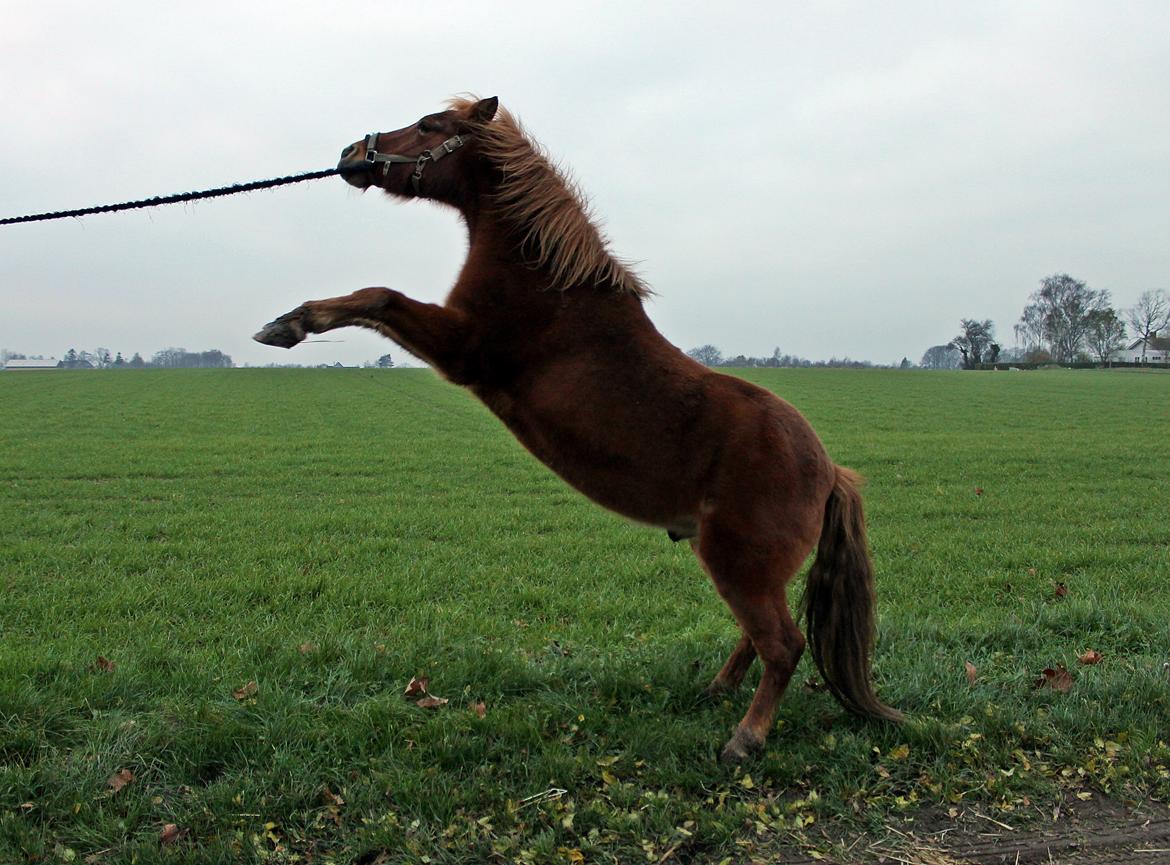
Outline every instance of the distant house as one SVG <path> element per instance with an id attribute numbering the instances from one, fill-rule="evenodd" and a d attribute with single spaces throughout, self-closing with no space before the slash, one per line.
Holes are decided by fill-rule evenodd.
<path id="1" fill-rule="evenodd" d="M 55 358 L 47 359 L 11 359 L 7 361 L 3 368 L 10 371 L 25 370 L 36 370 L 55 369 L 60 368 L 60 362 Z"/>
<path id="2" fill-rule="evenodd" d="M 1113 362 L 1165 364 L 1170 363 L 1170 338 L 1155 336 L 1148 339 L 1139 339 L 1135 341 L 1126 348 L 1116 350 L 1109 355 L 1109 360 Z"/>

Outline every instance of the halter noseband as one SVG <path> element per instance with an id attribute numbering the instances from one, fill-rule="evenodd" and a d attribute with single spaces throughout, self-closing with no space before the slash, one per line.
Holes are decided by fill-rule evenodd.
<path id="1" fill-rule="evenodd" d="M 470 136 L 468 134 L 452 136 L 433 149 L 425 150 L 417 156 L 379 153 L 376 148 L 380 133 L 370 133 L 365 140 L 366 152 L 364 160 L 372 165 L 383 163 L 383 176 L 388 173 L 391 163 L 415 163 L 415 169 L 411 176 L 412 187 L 416 194 L 421 194 L 421 179 L 426 162 L 436 162 L 464 145 Z"/>

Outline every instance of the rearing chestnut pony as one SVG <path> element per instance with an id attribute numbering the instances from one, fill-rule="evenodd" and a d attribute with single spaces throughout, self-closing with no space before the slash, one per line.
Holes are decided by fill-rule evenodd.
<path id="1" fill-rule="evenodd" d="M 255 340 L 289 349 L 310 334 L 358 324 L 384 334 L 481 399 L 534 455 L 590 499 L 631 519 L 665 529 L 673 540 L 687 539 L 743 630 L 740 640 L 708 689 L 713 694 L 737 688 L 757 654 L 764 667 L 752 704 L 722 752 L 722 759 L 737 761 L 763 746 L 779 701 L 806 644 L 789 608 L 785 588 L 815 546 L 817 553 L 807 578 L 802 608 L 812 654 L 829 689 L 845 707 L 864 716 L 897 721 L 899 713 L 879 701 L 869 680 L 875 594 L 856 474 L 831 462 L 813 429 L 793 406 L 754 384 L 711 371 L 683 354 L 655 330 L 642 305 L 648 290 L 622 262 L 612 256 L 577 192 L 496 99 L 453 99 L 447 109 L 394 132 L 374 134 L 345 148 L 337 168 L 347 183 L 362 189 L 375 186 L 400 199 L 422 198 L 456 207 L 469 229 L 469 249 L 463 269 L 443 305 L 422 303 L 389 288 L 366 288 L 343 297 L 307 302 L 262 328 Z"/>

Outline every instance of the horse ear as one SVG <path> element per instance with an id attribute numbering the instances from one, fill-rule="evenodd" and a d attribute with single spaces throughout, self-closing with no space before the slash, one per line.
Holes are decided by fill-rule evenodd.
<path id="1" fill-rule="evenodd" d="M 498 97 L 493 96 L 489 98 L 480 100 L 471 108 L 470 117 L 471 121 L 477 123 L 488 123 L 494 118 L 498 109 Z"/>

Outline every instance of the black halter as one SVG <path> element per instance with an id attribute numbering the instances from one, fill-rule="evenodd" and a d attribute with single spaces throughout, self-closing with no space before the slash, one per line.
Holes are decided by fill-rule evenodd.
<path id="1" fill-rule="evenodd" d="M 436 162 L 464 145 L 470 136 L 468 134 L 452 136 L 433 149 L 426 150 L 416 156 L 409 156 L 379 153 L 376 149 L 379 133 L 370 133 L 365 140 L 366 151 L 365 161 L 372 164 L 383 163 L 383 176 L 388 173 L 391 163 L 415 163 L 415 169 L 411 176 L 412 186 L 416 194 L 421 194 L 421 179 L 426 162 Z"/>

